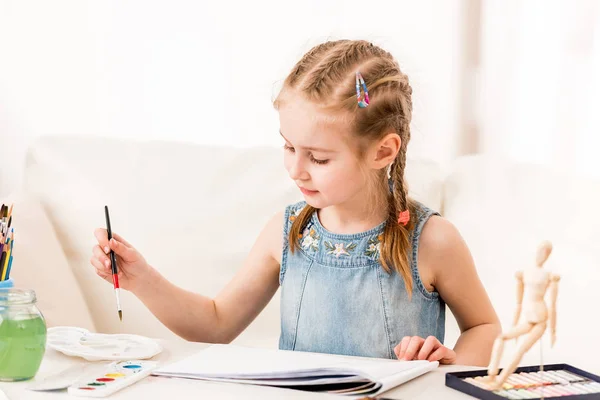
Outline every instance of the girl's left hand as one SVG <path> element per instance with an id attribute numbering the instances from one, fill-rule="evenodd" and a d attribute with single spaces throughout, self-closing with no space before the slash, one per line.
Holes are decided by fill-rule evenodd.
<path id="1" fill-rule="evenodd" d="M 438 361 L 442 364 L 453 364 L 456 360 L 456 354 L 453 350 L 443 346 L 435 336 L 430 336 L 426 339 L 416 336 L 406 336 L 401 341 L 394 349 L 394 352 L 399 360 L 419 360 Z"/>

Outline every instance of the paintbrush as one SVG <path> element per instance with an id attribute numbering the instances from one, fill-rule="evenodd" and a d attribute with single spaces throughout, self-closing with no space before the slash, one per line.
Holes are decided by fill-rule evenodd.
<path id="1" fill-rule="evenodd" d="M 113 284 L 115 292 L 117 304 L 119 318 L 122 322 L 122 311 L 120 301 L 120 290 L 118 278 L 118 270 L 117 268 L 116 257 L 113 250 L 111 248 L 110 253 L 111 264 L 112 270 Z M 108 208 L 109 207 L 105 206 L 105 215 L 109 242 L 112 238 L 112 233 L 109 214 Z"/>
<path id="2" fill-rule="evenodd" d="M 5 230 L 6 228 L 6 224 L 7 206 L 5 206 L 4 203 L 0 209 L 0 229 L 3 234 L 6 234 Z"/>
<path id="3" fill-rule="evenodd" d="M 5 230 L 6 223 L 4 218 L 5 208 L 6 210 L 4 203 L 0 209 L 0 254 L 3 250 L 3 248 L 8 235 L 8 232 L 6 228 Z M 0 266 L 1 268 L 1 263 Z"/>

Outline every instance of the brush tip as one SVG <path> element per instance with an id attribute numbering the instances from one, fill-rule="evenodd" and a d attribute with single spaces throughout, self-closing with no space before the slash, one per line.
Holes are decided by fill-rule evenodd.
<path id="1" fill-rule="evenodd" d="M 122 321 L 122 311 L 120 310 L 118 310 L 118 313 L 120 321 Z"/>

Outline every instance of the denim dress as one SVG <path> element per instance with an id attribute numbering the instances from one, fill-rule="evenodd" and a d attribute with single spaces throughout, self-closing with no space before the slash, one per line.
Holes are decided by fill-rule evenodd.
<path id="1" fill-rule="evenodd" d="M 445 328 L 445 304 L 437 292 L 429 292 L 421 281 L 417 266 L 417 254 L 420 235 L 427 220 L 438 213 L 420 204 L 417 212 L 415 229 L 411 232 L 413 292 L 410 300 L 402 276 L 394 270 L 390 273 L 385 272 L 379 260 L 380 243 L 386 222 L 370 230 L 354 234 L 337 234 L 324 229 L 315 211 L 305 228 L 294 253 L 289 250 L 288 234 L 293 221 L 307 203 L 301 202 L 286 207 L 284 225 L 284 245 L 279 279 L 281 287 L 281 330 L 279 342 L 279 349 L 382 358 L 396 358 L 393 349 L 404 336 L 436 336 L 443 344 Z"/>

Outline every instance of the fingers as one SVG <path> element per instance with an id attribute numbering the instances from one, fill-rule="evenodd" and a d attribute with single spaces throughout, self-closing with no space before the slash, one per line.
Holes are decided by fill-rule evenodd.
<path id="1" fill-rule="evenodd" d="M 135 249 L 127 246 L 123 243 L 117 240 L 113 237 L 109 243 L 110 249 L 114 251 L 114 253 L 121 257 L 125 262 L 131 262 L 136 261 L 137 257 L 137 253 Z"/>
<path id="2" fill-rule="evenodd" d="M 107 274 L 110 269 L 110 267 L 106 267 L 98 258 L 94 257 L 93 256 L 90 260 L 90 263 L 93 265 L 96 270 L 96 272 L 102 272 L 106 271 Z"/>
<path id="3" fill-rule="evenodd" d="M 93 258 L 89 261 L 91 261 L 95 268 L 95 271 L 97 275 L 105 280 L 110 283 L 114 282 L 113 281 L 112 273 L 110 269 L 104 269 L 101 264 L 99 264 L 97 260 Z M 118 276 L 120 281 L 121 280 L 122 282 L 123 273 L 119 271 Z"/>
<path id="4" fill-rule="evenodd" d="M 95 257 L 91 257 L 90 262 L 95 269 L 97 274 L 102 277 L 108 277 L 112 279 L 112 269 L 108 266 L 100 261 L 99 259 Z M 118 276 L 119 274 L 119 278 L 122 274 L 122 271 L 119 271 Z"/>
<path id="5" fill-rule="evenodd" d="M 399 359 L 400 357 L 401 342 L 395 346 L 393 350 L 396 357 Z"/>
<path id="6" fill-rule="evenodd" d="M 427 359 L 429 361 L 438 361 L 442 364 L 451 364 L 455 363 L 456 359 L 456 355 L 455 351 L 444 346 L 441 346 L 431 354 Z"/>
<path id="7" fill-rule="evenodd" d="M 95 245 L 92 250 L 93 256 L 98 262 L 107 268 L 110 268 L 111 264 L 109 256 L 101 249 L 99 245 Z"/>
<path id="8" fill-rule="evenodd" d="M 410 342 L 411 337 L 406 335 L 396 347 L 394 350 L 398 358 L 398 359 L 402 359 Z"/>
<path id="9" fill-rule="evenodd" d="M 456 358 L 456 354 L 453 350 L 446 347 L 434 336 L 430 336 L 426 339 L 416 336 L 406 336 L 401 341 L 394 349 L 394 352 L 399 360 L 409 361 L 412 360 L 417 360 L 438 361 L 442 364 L 451 364 L 455 362 Z"/>
<path id="10" fill-rule="evenodd" d="M 110 250 L 109 245 L 108 234 L 106 229 L 102 228 L 98 228 L 93 232 L 98 242 L 102 249 L 104 249 L 107 254 Z M 122 237 L 116 233 L 112 231 L 112 237 L 124 245 L 129 248 L 133 248 L 133 246 Z"/>
<path id="11" fill-rule="evenodd" d="M 113 232 L 112 234 L 113 238 L 114 238 L 118 241 L 125 245 L 125 246 L 130 248 L 134 248 L 134 246 L 133 246 L 128 242 L 121 236 L 116 233 Z"/>
<path id="12" fill-rule="evenodd" d="M 108 237 L 107 230 L 105 229 L 99 228 L 94 231 L 94 235 L 96 238 L 100 247 L 103 249 L 105 253 L 108 253 L 110 250 L 108 241 Z"/>
<path id="13" fill-rule="evenodd" d="M 429 336 L 424 342 L 416 358 L 419 360 L 426 360 L 431 353 L 436 350 L 441 346 L 443 346 L 441 344 L 436 337 L 432 336 Z"/>
<path id="14" fill-rule="evenodd" d="M 100 277 L 108 281 L 110 281 L 111 277 L 111 270 L 99 262 L 99 260 L 94 257 L 93 256 L 90 260 L 91 264 L 94 266 L 96 274 Z"/>
<path id="15" fill-rule="evenodd" d="M 446 351 L 447 349 L 443 347 L 439 347 L 439 348 L 430 354 L 427 358 L 428 361 L 438 361 L 442 359 L 446 356 Z"/>
<path id="16" fill-rule="evenodd" d="M 402 358 L 402 360 L 413 360 L 416 356 L 417 354 L 424 342 L 423 338 L 416 336 L 411 337 L 411 338 L 406 350 Z"/>

